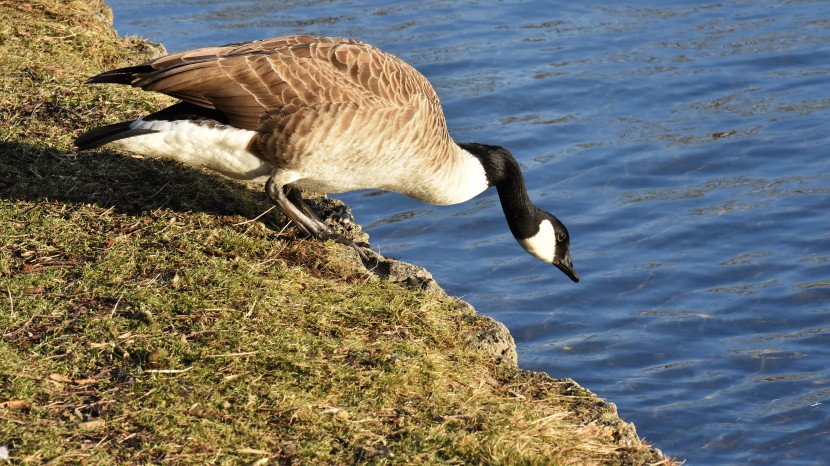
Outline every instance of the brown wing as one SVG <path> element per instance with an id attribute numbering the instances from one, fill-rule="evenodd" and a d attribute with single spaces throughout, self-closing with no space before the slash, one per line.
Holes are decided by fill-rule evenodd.
<path id="1" fill-rule="evenodd" d="M 437 96 L 428 81 L 412 67 L 401 60 L 367 44 L 353 40 L 307 36 L 290 36 L 260 41 L 200 49 L 168 55 L 134 68 L 132 84 L 147 90 L 160 92 L 200 106 L 217 109 L 228 115 L 231 125 L 255 131 L 266 113 L 282 113 L 286 110 L 344 104 L 363 110 L 397 107 L 425 103 L 440 115 L 441 111 Z"/>

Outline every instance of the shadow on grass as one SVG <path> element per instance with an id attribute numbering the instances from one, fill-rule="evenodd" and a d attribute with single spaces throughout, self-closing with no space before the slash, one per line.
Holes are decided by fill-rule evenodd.
<path id="1" fill-rule="evenodd" d="M 51 200 L 67 203 L 93 204 L 125 214 L 139 214 L 160 209 L 168 209 L 180 212 L 202 212 L 216 215 L 241 216 L 252 218 L 259 216 L 273 205 L 258 185 L 248 187 L 241 183 L 166 160 L 134 158 L 110 151 L 100 151 L 62 154 L 46 146 L 18 143 L 0 142 L 0 199 L 36 201 Z M 260 219 L 270 228 L 278 230 L 284 226 L 284 219 L 278 215 L 269 214 Z"/>

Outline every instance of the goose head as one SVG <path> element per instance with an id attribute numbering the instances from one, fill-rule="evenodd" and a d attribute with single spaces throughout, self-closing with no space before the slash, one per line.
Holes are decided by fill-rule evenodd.
<path id="1" fill-rule="evenodd" d="M 519 164 L 509 151 L 503 147 L 476 143 L 462 143 L 458 145 L 477 158 L 485 172 L 489 186 L 495 186 L 510 230 L 517 242 L 531 255 L 555 266 L 574 282 L 579 282 L 579 276 L 572 263 L 570 252 L 570 239 L 568 231 L 564 224 L 552 214 L 535 206 L 529 199 Z"/>
<path id="2" fill-rule="evenodd" d="M 574 267 L 570 254 L 569 235 L 565 226 L 554 215 L 537 208 L 536 219 L 536 231 L 526 238 L 514 235 L 518 243 L 531 255 L 543 261 L 554 265 L 574 282 L 579 282 L 579 276 Z M 529 228 L 528 232 L 533 231 Z"/>

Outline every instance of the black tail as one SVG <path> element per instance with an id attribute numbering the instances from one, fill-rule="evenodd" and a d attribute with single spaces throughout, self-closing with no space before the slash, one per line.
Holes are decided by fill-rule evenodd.
<path id="1" fill-rule="evenodd" d="M 139 65 L 121 68 L 105 72 L 92 77 L 85 84 L 100 83 L 104 83 L 125 84 L 130 85 L 136 77 L 136 75 L 151 72 L 154 70 L 150 65 L 144 64 L 143 65 Z"/>
<path id="2" fill-rule="evenodd" d="M 154 131 L 143 129 L 130 129 L 131 120 L 95 128 L 83 133 L 76 138 L 74 142 L 75 146 L 81 150 L 93 149 L 114 141 L 125 138 L 142 134 L 146 134 Z M 137 65 L 118 69 L 105 72 L 92 77 L 87 80 L 85 84 L 101 83 L 125 84 L 130 85 L 134 79 L 136 74 L 153 70 L 149 65 Z"/>
<path id="3" fill-rule="evenodd" d="M 92 129 L 82 134 L 75 139 L 74 143 L 77 148 L 81 150 L 93 149 L 114 141 L 139 135 L 156 132 L 157 131 L 146 129 L 134 129 L 130 128 L 131 121 L 126 121 Z"/>

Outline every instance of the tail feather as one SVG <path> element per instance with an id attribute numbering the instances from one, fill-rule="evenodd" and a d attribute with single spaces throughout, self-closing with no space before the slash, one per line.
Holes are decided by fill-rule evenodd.
<path id="1" fill-rule="evenodd" d="M 147 64 L 139 65 L 121 68 L 105 72 L 92 77 L 87 80 L 85 84 L 102 83 L 125 84 L 131 85 L 137 75 L 153 71 L 153 67 Z"/>
<path id="2" fill-rule="evenodd" d="M 126 121 L 92 129 L 80 135 L 75 139 L 74 143 L 77 148 L 81 150 L 93 149 L 112 142 L 118 140 L 140 135 L 158 132 L 154 130 L 138 128 L 134 129 L 130 127 L 132 121 Z"/>

